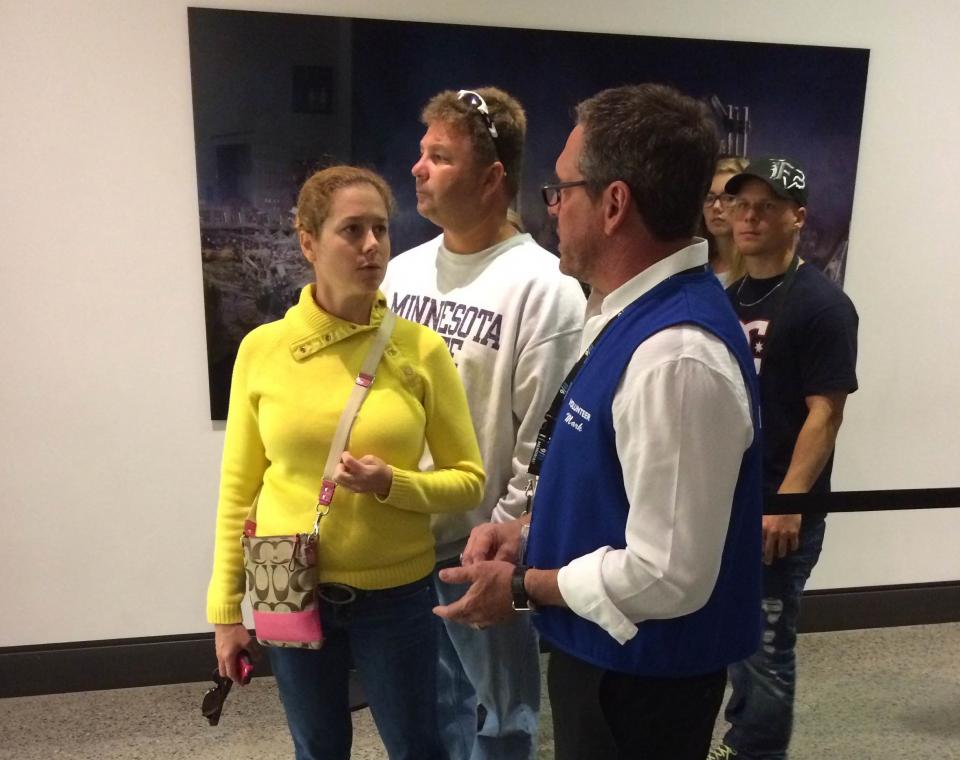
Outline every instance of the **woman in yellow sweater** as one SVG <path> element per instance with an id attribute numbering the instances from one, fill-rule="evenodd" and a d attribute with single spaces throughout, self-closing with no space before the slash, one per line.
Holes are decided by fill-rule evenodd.
<path id="1" fill-rule="evenodd" d="M 347 604 L 320 603 L 325 640 L 321 650 L 268 648 L 299 760 L 349 758 L 352 732 L 348 701 L 348 670 L 351 654 L 390 758 L 444 759 L 435 719 L 436 622 L 430 574 L 435 562 L 430 513 L 468 510 L 480 502 L 484 483 L 481 459 L 462 387 L 444 341 L 426 327 L 398 318 L 335 474 L 338 485 L 329 513 L 320 521 L 318 580 L 330 590 L 325 596 L 356 597 Z M 301 250 L 314 269 L 316 281 L 303 289 L 299 301 L 281 320 L 254 329 L 241 343 L 233 374 L 223 456 L 213 572 L 207 596 L 207 615 L 215 627 L 220 672 L 237 682 L 236 655 L 250 644 L 240 611 L 244 573 L 240 535 L 251 503 L 258 493 L 258 535 L 292 534 L 311 530 L 325 462 L 336 425 L 387 307 L 379 288 L 390 254 L 388 223 L 394 200 L 384 180 L 374 173 L 351 167 L 333 167 L 310 176 L 298 195 L 297 225 Z M 421 473 L 417 466 L 426 443 L 433 455 L 435 470 Z"/>

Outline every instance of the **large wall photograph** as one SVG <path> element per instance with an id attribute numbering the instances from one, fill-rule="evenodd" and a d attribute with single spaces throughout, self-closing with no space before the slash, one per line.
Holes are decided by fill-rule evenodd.
<path id="1" fill-rule="evenodd" d="M 842 284 L 848 246 L 869 55 L 861 49 L 666 38 L 191 8 L 188 12 L 211 411 L 212 419 L 225 419 L 232 365 L 240 340 L 254 326 L 281 317 L 313 274 L 298 250 L 291 214 L 299 185 L 312 171 L 339 162 L 371 167 L 387 178 L 397 196 L 398 210 L 390 228 L 395 254 L 438 234 L 435 227 L 417 215 L 411 167 L 418 158 L 421 107 L 437 91 L 495 85 L 517 96 L 527 111 L 529 125 L 519 210 L 527 230 L 546 248 L 556 250 L 556 237 L 539 196 L 539 186 L 553 177 L 553 165 L 571 127 L 575 103 L 607 87 L 650 81 L 667 83 L 710 104 L 729 153 L 750 156 L 773 154 L 793 157 L 806 168 L 810 200 L 799 252 Z"/>

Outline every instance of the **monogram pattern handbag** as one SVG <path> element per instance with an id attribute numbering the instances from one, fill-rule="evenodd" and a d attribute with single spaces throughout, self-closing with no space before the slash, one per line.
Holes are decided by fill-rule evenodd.
<path id="1" fill-rule="evenodd" d="M 376 370 L 395 323 L 395 315 L 388 309 L 369 349 L 337 426 L 325 465 L 313 529 L 308 533 L 262 537 L 256 535 L 257 499 L 253 504 L 244 526 L 242 541 L 248 592 L 252 607 L 257 640 L 263 646 L 319 649 L 324 642 L 316 592 L 317 580 L 317 557 L 320 520 L 328 513 L 336 487 L 333 477 L 334 471 L 345 449 L 353 423 L 374 379 Z"/>
<path id="2" fill-rule="evenodd" d="M 259 643 L 266 646 L 319 649 L 324 642 L 316 596 L 317 573 L 316 566 L 317 536 L 314 532 L 291 535 L 260 537 L 245 532 L 252 529 L 248 525 L 242 538 L 248 591 L 252 607 L 257 638 Z"/>

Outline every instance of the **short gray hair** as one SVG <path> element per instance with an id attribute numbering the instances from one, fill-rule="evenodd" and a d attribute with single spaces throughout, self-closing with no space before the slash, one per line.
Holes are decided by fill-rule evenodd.
<path id="1" fill-rule="evenodd" d="M 620 179 L 627 184 L 639 212 L 651 234 L 658 240 L 672 240 L 693 235 L 700 221 L 703 199 L 712 179 L 719 149 L 719 143 L 716 125 L 704 104 L 666 85 L 642 84 L 605 90 L 577 105 L 577 118 L 585 137 L 578 167 L 594 197 L 611 183 Z"/>

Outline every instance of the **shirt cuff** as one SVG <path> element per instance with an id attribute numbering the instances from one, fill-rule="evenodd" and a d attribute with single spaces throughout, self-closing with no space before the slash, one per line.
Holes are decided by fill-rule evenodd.
<path id="1" fill-rule="evenodd" d="M 607 594 L 602 575 L 603 560 L 605 555 L 612 547 L 600 547 L 590 554 L 579 557 L 560 569 L 558 575 L 558 584 L 560 592 L 567 606 L 577 615 L 593 622 L 605 630 L 621 645 L 633 638 L 637 632 L 637 626 L 619 610 Z"/>
<path id="2" fill-rule="evenodd" d="M 502 506 L 502 502 L 498 502 L 490 515 L 489 522 L 496 523 L 507 523 L 519 518 L 523 514 L 522 507 L 515 515 Z"/>

